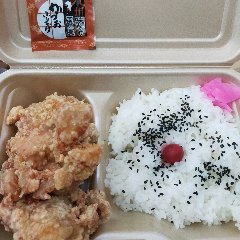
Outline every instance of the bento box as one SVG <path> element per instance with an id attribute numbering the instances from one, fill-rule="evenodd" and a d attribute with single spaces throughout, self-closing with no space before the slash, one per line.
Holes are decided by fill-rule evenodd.
<path id="1" fill-rule="evenodd" d="M 200 0 L 164 0 L 160 1 L 154 0 L 145 1 L 139 0 L 114 1 L 110 0 L 94 1 L 94 6 L 96 19 L 95 28 L 97 49 L 92 51 L 65 51 L 31 52 L 29 28 L 25 1 L 21 0 L 10 1 L 4 0 L 0 3 L 0 59 L 9 64 L 10 69 L 0 75 L 0 151 L 1 163 L 7 159 L 5 151 L 6 141 L 15 134 L 16 129 L 5 124 L 8 112 L 13 106 L 20 105 L 26 107 L 32 103 L 41 101 L 47 96 L 55 92 L 66 95 L 71 95 L 81 100 L 84 99 L 93 106 L 94 120 L 104 146 L 102 159 L 94 176 L 90 181 L 89 188 L 97 188 L 105 192 L 112 208 L 112 213 L 109 222 L 101 226 L 91 238 L 101 240 L 127 240 L 132 239 L 171 240 L 181 240 L 240 239 L 240 233 L 232 222 L 210 227 L 198 223 L 178 230 L 170 223 L 166 221 L 160 221 L 150 215 L 134 212 L 125 213 L 113 204 L 113 199 L 104 183 L 108 161 L 111 149 L 108 144 L 108 136 L 111 119 L 120 101 L 130 98 L 139 86 L 144 92 L 149 92 L 153 87 L 161 91 L 175 87 L 185 87 L 199 83 L 217 76 L 237 84 L 240 80 L 240 74 L 237 72 L 240 48 L 240 0 Z M 1 226 L 0 233 L 0 239 L 8 240 L 12 239 L 12 234 L 8 233 Z"/>

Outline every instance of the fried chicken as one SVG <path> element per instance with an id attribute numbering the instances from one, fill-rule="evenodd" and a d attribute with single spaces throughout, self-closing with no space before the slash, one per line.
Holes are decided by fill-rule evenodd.
<path id="1" fill-rule="evenodd" d="M 94 124 L 92 123 L 93 113 L 90 105 L 73 97 L 60 96 L 54 94 L 49 96 L 42 102 L 33 104 L 26 108 L 19 106 L 12 109 L 7 118 L 7 124 L 15 124 L 18 129 L 18 133 L 7 142 L 7 149 L 8 159 L 3 165 L 0 174 L 0 192 L 4 197 L 5 202 L 16 201 L 22 197 L 29 194 L 35 199 L 50 199 L 50 193 L 56 190 L 60 190 L 70 186 L 75 182 L 79 182 L 83 181 L 91 176 L 99 163 L 102 150 L 100 145 L 97 142 L 98 134 Z"/>
<path id="2" fill-rule="evenodd" d="M 108 220 L 110 213 L 110 205 L 105 199 L 104 193 L 94 190 L 85 193 L 79 189 L 75 189 L 69 197 L 63 196 L 53 197 L 49 200 L 42 201 L 36 200 L 33 201 L 25 199 L 12 204 L 11 206 L 6 206 L 3 201 L 0 205 L 0 218 L 5 227 L 6 230 L 10 230 L 14 232 L 14 240 L 88 240 L 90 235 L 103 223 Z"/>

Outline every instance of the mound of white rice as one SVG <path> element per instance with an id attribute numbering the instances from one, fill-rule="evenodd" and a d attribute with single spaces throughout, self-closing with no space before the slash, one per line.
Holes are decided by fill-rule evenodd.
<path id="1" fill-rule="evenodd" d="M 114 157 L 109 161 L 105 183 L 110 190 L 115 202 L 122 210 L 127 211 L 133 210 L 153 214 L 159 219 L 166 219 L 174 223 L 177 228 L 181 228 L 194 222 L 202 222 L 209 225 L 218 224 L 232 220 L 236 221 L 236 225 L 240 230 L 240 134 L 238 126 L 233 115 L 213 105 L 201 91 L 199 86 L 192 86 L 188 88 L 166 90 L 161 93 L 154 89 L 147 96 L 139 89 L 130 100 L 124 100 L 117 109 L 118 113 L 112 117 L 112 124 L 110 128 L 109 142 L 112 146 Z M 180 162 L 173 165 L 164 164 L 161 158 L 161 146 L 169 143 L 175 143 L 181 145 L 184 150 L 184 159 Z"/>

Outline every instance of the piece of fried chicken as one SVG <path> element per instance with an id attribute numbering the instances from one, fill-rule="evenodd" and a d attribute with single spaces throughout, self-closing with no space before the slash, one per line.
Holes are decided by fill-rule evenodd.
<path id="1" fill-rule="evenodd" d="M 12 203 L 12 205 L 5 205 L 3 201 L 0 205 L 0 220 L 4 225 L 6 230 L 14 232 L 14 240 L 88 240 L 90 235 L 103 223 L 108 220 L 110 213 L 110 205 L 105 199 L 104 193 L 96 190 L 92 190 L 87 193 L 84 192 L 79 189 L 74 191 L 69 197 L 64 196 L 52 197 L 51 199 L 43 201 L 41 200 L 21 200 L 16 203 Z"/>
<path id="2" fill-rule="evenodd" d="M 7 142 L 7 153 L 9 157 L 7 161 L 3 163 L 0 175 L 0 193 L 5 197 L 3 201 L 16 201 L 26 194 L 30 194 L 34 199 L 50 199 L 50 193 L 56 190 L 60 190 L 70 186 L 76 181 L 80 182 L 91 176 L 99 163 L 102 150 L 100 145 L 97 142 L 98 134 L 94 124 L 92 123 L 93 113 L 90 105 L 73 97 L 60 96 L 55 94 L 48 96 L 43 102 L 31 104 L 27 109 L 20 106 L 12 108 L 7 119 L 7 124 L 11 124 L 15 123 L 18 129 L 18 133 Z"/>

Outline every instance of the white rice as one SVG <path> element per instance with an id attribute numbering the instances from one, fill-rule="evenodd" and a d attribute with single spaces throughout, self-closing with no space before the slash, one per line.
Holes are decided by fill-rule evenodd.
<path id="1" fill-rule="evenodd" d="M 211 101 L 207 99 L 201 91 L 199 86 L 192 86 L 188 88 L 166 90 L 161 93 L 154 89 L 147 95 L 138 90 L 130 100 L 124 100 L 117 109 L 118 113 L 112 117 L 112 124 L 110 128 L 109 142 L 112 147 L 115 158 L 110 159 L 105 182 L 106 186 L 110 188 L 111 194 L 115 196 L 114 201 L 123 211 L 139 211 L 155 215 L 159 219 L 166 219 L 173 222 L 176 228 L 181 228 L 194 222 L 202 222 L 209 225 L 215 225 L 232 220 L 236 221 L 236 225 L 240 230 L 240 184 L 238 180 L 240 176 L 240 135 L 236 120 L 233 115 L 213 105 Z M 175 130 L 171 130 L 156 138 L 147 147 L 142 134 L 134 134 L 138 128 L 144 133 L 150 128 L 158 132 L 161 118 L 167 116 L 175 112 L 178 117 L 185 116 L 185 122 L 180 122 Z M 184 150 L 184 159 L 180 162 L 168 167 L 163 167 L 157 171 L 153 169 L 162 163 L 159 153 L 163 140 L 167 143 L 175 143 L 181 145 Z M 186 96 L 191 96 L 186 100 L 193 111 L 190 116 L 186 116 L 181 109 L 181 104 Z M 204 162 L 216 165 L 209 170 Z M 186 122 L 193 124 L 197 123 L 198 127 L 186 126 Z M 221 174 L 221 183 L 215 183 L 219 178 L 217 174 Z M 148 119 L 142 120 L 147 115 Z M 178 131 L 182 126 L 182 132 Z M 151 150 L 151 146 L 157 149 Z"/>

